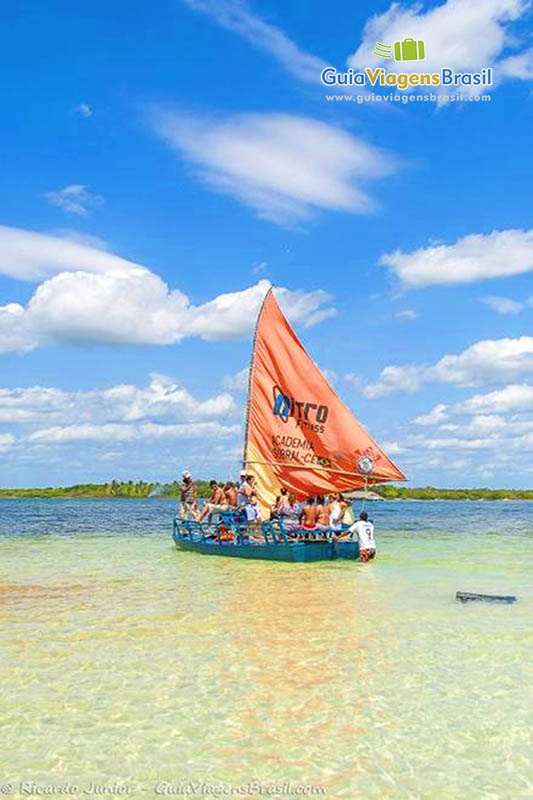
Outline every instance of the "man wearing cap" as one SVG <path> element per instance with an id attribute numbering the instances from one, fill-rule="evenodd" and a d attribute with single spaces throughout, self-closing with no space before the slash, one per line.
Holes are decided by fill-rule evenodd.
<path id="1" fill-rule="evenodd" d="M 239 477 L 237 500 L 238 506 L 243 506 L 248 504 L 253 490 L 249 475 L 245 470 L 241 470 Z"/>
<path id="2" fill-rule="evenodd" d="M 193 481 L 189 470 L 184 470 L 182 478 L 179 513 L 180 519 L 185 520 L 190 518 L 197 519 L 198 514 L 197 491 L 197 486 Z"/>

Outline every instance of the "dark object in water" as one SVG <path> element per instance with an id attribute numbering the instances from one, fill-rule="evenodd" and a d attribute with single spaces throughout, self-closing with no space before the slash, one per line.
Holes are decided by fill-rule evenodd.
<path id="1" fill-rule="evenodd" d="M 491 595 L 457 591 L 456 594 L 456 600 L 459 600 L 464 603 L 470 601 L 480 601 L 497 602 L 512 603 L 517 601 L 517 597 L 512 595 L 502 596 L 504 595 Z"/>

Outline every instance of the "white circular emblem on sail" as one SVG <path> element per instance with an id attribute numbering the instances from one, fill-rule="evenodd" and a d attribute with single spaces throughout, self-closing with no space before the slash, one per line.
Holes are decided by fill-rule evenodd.
<path id="1" fill-rule="evenodd" d="M 364 455 L 359 458 L 357 464 L 360 472 L 366 474 L 370 474 L 372 471 L 374 466 L 374 462 L 372 458 L 368 455 Z"/>

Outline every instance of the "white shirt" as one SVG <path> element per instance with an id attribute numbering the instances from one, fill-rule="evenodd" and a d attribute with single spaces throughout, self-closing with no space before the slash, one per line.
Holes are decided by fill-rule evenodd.
<path id="1" fill-rule="evenodd" d="M 245 511 L 248 522 L 252 522 L 259 519 L 259 508 L 257 504 L 249 503 L 245 507 Z"/>
<path id="2" fill-rule="evenodd" d="M 338 501 L 334 501 L 331 505 L 330 509 L 329 524 L 331 529 L 336 531 L 342 529 L 342 520 L 343 514 L 342 509 Z"/>
<path id="3" fill-rule="evenodd" d="M 376 545 L 374 537 L 374 527 L 372 523 L 364 520 L 359 520 L 351 526 L 349 530 L 352 537 L 354 533 L 358 535 L 360 550 L 376 550 Z"/>
<path id="4" fill-rule="evenodd" d="M 250 486 L 246 480 L 243 480 L 237 488 L 237 502 L 239 506 L 247 504 L 249 500 L 249 495 L 251 490 Z M 250 490 L 246 495 L 245 488 Z"/>

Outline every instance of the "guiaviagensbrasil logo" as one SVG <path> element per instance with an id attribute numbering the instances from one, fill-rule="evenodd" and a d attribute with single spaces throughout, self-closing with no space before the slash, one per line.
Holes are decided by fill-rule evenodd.
<path id="1" fill-rule="evenodd" d="M 406 38 L 401 41 L 395 42 L 393 47 L 379 42 L 377 42 L 373 52 L 373 55 L 383 58 L 392 58 L 394 52 L 394 61 L 409 61 L 424 60 L 425 56 L 425 43 L 421 40 L 416 41 L 412 38 Z"/>
<path id="2" fill-rule="evenodd" d="M 325 67 L 321 72 L 321 82 L 327 86 L 364 86 L 394 88 L 403 93 L 413 87 L 435 87 L 492 86 L 492 67 L 486 67 L 477 72 L 457 72 L 451 68 L 444 66 L 437 71 L 429 72 L 418 71 L 406 63 L 405 71 L 399 71 L 393 68 L 390 72 L 383 66 L 368 66 L 358 71 L 351 67 L 342 73 L 333 67 Z M 375 46 L 372 55 L 385 60 L 392 59 L 396 62 L 411 62 L 424 61 L 426 57 L 426 46 L 424 41 L 406 37 L 389 45 L 378 41 Z"/>

